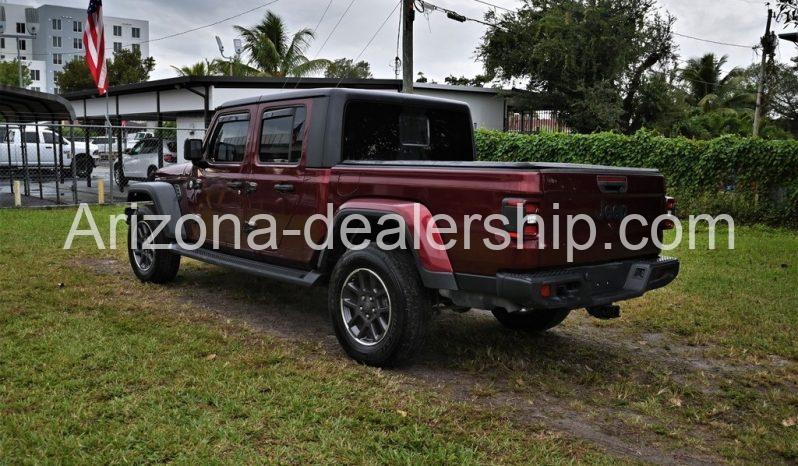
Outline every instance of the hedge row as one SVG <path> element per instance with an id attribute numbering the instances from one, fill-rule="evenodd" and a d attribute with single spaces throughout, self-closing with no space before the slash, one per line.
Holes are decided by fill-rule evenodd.
<path id="1" fill-rule="evenodd" d="M 669 192 L 677 194 L 681 213 L 685 215 L 703 213 L 713 214 L 730 213 L 739 224 L 759 222 L 778 225 L 798 226 L 798 141 L 786 140 L 766 140 L 733 136 L 726 136 L 707 141 L 660 137 L 644 130 L 630 136 L 608 133 L 573 135 L 562 133 L 548 133 L 533 135 L 479 130 L 476 135 L 477 154 L 480 160 L 561 162 L 657 168 L 666 176 Z"/>

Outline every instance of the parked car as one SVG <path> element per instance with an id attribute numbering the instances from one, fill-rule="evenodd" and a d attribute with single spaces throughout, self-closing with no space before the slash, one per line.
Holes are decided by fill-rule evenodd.
<path id="1" fill-rule="evenodd" d="M 125 141 L 125 149 L 129 149 L 135 146 L 139 142 L 145 139 L 155 138 L 155 136 L 152 132 L 146 131 L 134 131 L 126 134 Z"/>
<path id="2" fill-rule="evenodd" d="M 110 139 L 106 137 L 98 137 L 91 140 L 91 143 L 96 146 L 101 160 L 107 160 L 110 158 L 115 157 L 119 153 L 118 146 L 118 140 L 112 136 Z"/>
<path id="3" fill-rule="evenodd" d="M 129 180 L 145 180 L 150 181 L 154 180 L 156 171 L 158 170 L 158 147 L 161 146 L 163 151 L 163 161 L 165 166 L 173 164 L 177 162 L 177 145 L 175 141 L 165 141 L 155 138 L 142 139 L 134 145 L 133 148 L 122 156 L 122 166 L 117 160 L 114 164 L 114 178 L 116 183 L 119 187 L 123 187 L 127 185 Z"/>
<path id="4" fill-rule="evenodd" d="M 35 126 L 25 126 L 23 137 L 19 126 L 4 127 L 0 128 L 0 167 L 15 169 L 23 169 L 26 165 L 30 169 L 36 169 L 40 166 L 44 169 L 54 170 L 61 165 L 65 174 L 71 177 L 73 160 L 75 161 L 75 172 L 78 178 L 88 177 L 96 166 L 99 159 L 99 148 L 90 142 L 87 148 L 86 142 L 75 138 L 74 143 L 68 139 L 63 138 L 63 166 L 60 162 L 58 146 L 62 140 L 58 132 L 54 131 L 47 127 L 39 126 L 37 131 Z M 73 148 L 76 156 L 72 158 Z M 27 156 L 25 161 L 23 154 Z"/>
<path id="5" fill-rule="evenodd" d="M 158 170 L 155 182 L 132 185 L 127 199 L 138 206 L 125 209 L 130 221 L 129 260 L 136 277 L 145 282 L 165 283 L 175 278 L 183 256 L 298 286 L 328 285 L 328 308 L 337 338 L 350 357 L 365 364 L 384 366 L 407 362 L 421 347 L 433 308 L 489 309 L 500 323 L 516 330 L 543 331 L 560 324 L 573 309 L 586 308 L 595 318 L 617 318 L 619 309 L 615 304 L 668 284 L 679 274 L 679 260 L 662 257 L 652 238 L 670 225 L 655 230 L 637 228 L 626 232 L 627 243 L 644 245 L 638 249 L 626 248 L 618 229 L 622 215 L 637 214 L 650 223 L 673 208 L 673 201 L 665 196 L 664 177 L 656 170 L 549 163 L 475 162 L 472 119 L 465 103 L 404 94 L 345 89 L 311 89 L 236 101 L 218 108 L 205 141 L 187 140 L 183 155 L 190 162 Z M 582 215 L 595 219 L 595 243 L 576 252 L 545 245 L 540 227 L 544 222 L 565 232 L 567 215 Z M 270 214 L 276 220 L 275 247 L 251 248 L 245 235 L 268 227 L 255 215 Z M 143 216 L 158 213 L 170 219 L 155 240 L 169 249 L 151 249 L 142 244 L 148 232 L 156 231 L 157 223 Z M 405 230 L 409 247 L 390 250 L 376 245 L 382 231 L 397 237 Z M 508 212 L 504 226 L 469 225 L 464 215 L 488 217 Z M 349 221 L 364 222 L 372 231 L 355 233 L 345 238 L 366 248 L 348 247 L 341 237 Z M 329 205 L 334 217 L 331 224 L 306 228 L 311 237 L 296 236 L 316 214 L 325 215 Z M 216 215 L 238 218 L 243 230 L 230 221 L 218 224 L 218 248 L 212 245 L 210 221 Z M 522 239 L 511 247 L 494 250 L 485 243 L 514 233 Z M 450 215 L 459 234 L 426 221 L 442 214 Z M 456 241 L 452 248 L 440 250 L 432 241 L 436 238 Z M 177 223 L 182 215 L 191 215 L 199 221 Z M 587 228 L 578 228 L 573 235 L 588 237 Z M 470 228 L 470 247 L 462 239 Z M 316 249 L 330 239 L 332 247 Z"/>

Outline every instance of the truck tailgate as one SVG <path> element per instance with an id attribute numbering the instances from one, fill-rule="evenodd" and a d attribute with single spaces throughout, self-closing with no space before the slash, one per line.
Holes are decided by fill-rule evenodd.
<path id="1" fill-rule="evenodd" d="M 665 189 L 663 176 L 655 172 L 625 171 L 604 167 L 604 170 L 550 169 L 541 171 L 541 188 L 543 192 L 540 213 L 545 222 L 546 247 L 541 251 L 539 267 L 543 268 L 561 266 L 567 262 L 568 248 L 568 217 L 582 214 L 590 217 L 594 221 L 596 234 L 594 243 L 584 251 L 573 249 L 572 264 L 586 264 L 656 255 L 660 250 L 651 242 L 651 224 L 656 217 L 665 212 Z M 646 246 L 639 250 L 630 250 L 622 245 L 620 227 L 623 217 L 635 214 L 641 215 L 647 222 L 646 227 L 637 221 L 630 221 L 625 230 L 628 243 L 637 245 L 645 238 L 649 239 Z M 573 222 L 572 236 L 574 244 L 587 244 L 591 229 L 586 221 Z M 559 245 L 553 234 L 555 228 L 559 228 Z"/>

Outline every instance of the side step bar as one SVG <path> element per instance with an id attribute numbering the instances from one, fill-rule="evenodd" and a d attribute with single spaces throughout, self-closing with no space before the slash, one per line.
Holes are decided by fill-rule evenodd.
<path id="1" fill-rule="evenodd" d="M 234 256 L 220 252 L 201 248 L 194 250 L 184 249 L 174 242 L 170 247 L 171 251 L 177 254 L 211 264 L 229 268 L 249 274 L 293 284 L 305 286 L 312 286 L 319 280 L 320 274 L 316 272 L 274 265 Z"/>

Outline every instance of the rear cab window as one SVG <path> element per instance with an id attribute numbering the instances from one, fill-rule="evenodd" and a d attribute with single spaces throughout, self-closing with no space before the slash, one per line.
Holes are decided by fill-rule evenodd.
<path id="1" fill-rule="evenodd" d="M 250 120 L 249 113 L 238 113 L 221 116 L 218 120 L 210 143 L 208 147 L 207 159 L 210 163 L 227 164 L 231 163 L 235 164 L 243 162 L 246 154 L 246 147 L 248 139 L 249 127 Z"/>
<path id="2" fill-rule="evenodd" d="M 455 109 L 416 107 L 418 106 L 370 102 L 351 101 L 346 107 L 343 138 L 342 157 L 343 161 L 472 161 L 474 157 L 470 116 L 467 111 Z"/>

